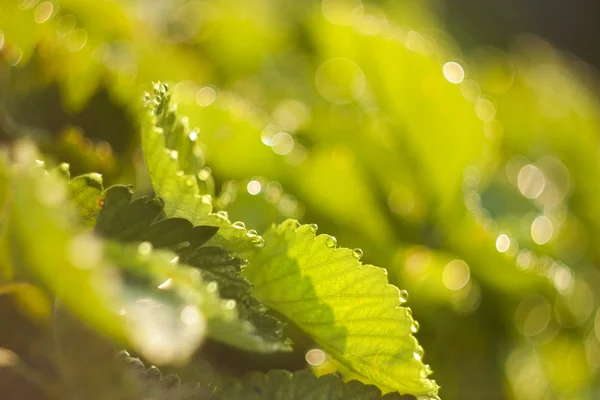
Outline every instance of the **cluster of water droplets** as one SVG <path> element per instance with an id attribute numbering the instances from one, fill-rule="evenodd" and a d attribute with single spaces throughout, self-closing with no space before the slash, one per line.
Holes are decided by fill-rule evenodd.
<path id="1" fill-rule="evenodd" d="M 518 240 L 506 229 L 502 229 L 483 204 L 479 186 L 481 178 L 480 173 L 476 168 L 471 167 L 466 169 L 463 181 L 464 200 L 467 209 L 475 218 L 476 223 L 490 236 L 496 238 L 495 242 L 496 250 L 514 259 L 515 265 L 520 269 L 526 271 L 534 271 L 547 278 L 560 293 L 567 292 L 575 280 L 573 270 L 560 261 L 548 256 L 541 256 L 534 251 L 526 248 L 520 248 Z M 531 164 L 524 163 L 522 167 L 517 169 L 518 175 L 515 171 L 514 184 L 522 195 L 532 201 L 539 198 L 543 192 L 545 186 L 556 187 L 557 184 L 552 182 L 548 176 L 544 176 L 541 170 Z M 541 235 L 534 229 L 540 225 L 540 216 L 533 221 L 531 232 L 533 240 L 539 244 L 544 244 L 549 238 L 542 241 L 535 241 Z M 507 164 L 507 174 L 512 170 L 511 165 L 515 161 L 511 160 Z M 555 210 L 556 205 L 552 204 L 550 210 Z M 542 202 L 543 210 L 548 210 L 548 206 L 544 207 Z"/>

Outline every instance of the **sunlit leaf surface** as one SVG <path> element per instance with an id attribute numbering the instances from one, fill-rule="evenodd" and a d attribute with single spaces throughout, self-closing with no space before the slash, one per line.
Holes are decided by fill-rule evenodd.
<path id="1" fill-rule="evenodd" d="M 436 382 L 427 378 L 430 372 L 422 361 L 423 351 L 412 334 L 414 323 L 410 308 L 400 306 L 407 300 L 407 294 L 388 284 L 386 272 L 374 266 L 361 264 L 362 251 L 338 247 L 334 238 L 328 235 L 315 235 L 315 228 L 308 225 L 298 226 L 295 221 L 290 220 L 270 229 L 265 235 L 266 246 L 253 258 L 245 273 L 256 287 L 255 296 L 268 306 L 280 312 L 296 324 L 313 338 L 315 342 L 340 363 L 384 388 L 412 394 L 437 393 Z"/>

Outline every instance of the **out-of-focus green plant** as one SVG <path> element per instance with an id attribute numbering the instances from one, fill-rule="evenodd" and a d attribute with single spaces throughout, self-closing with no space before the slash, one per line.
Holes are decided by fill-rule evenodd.
<path id="1" fill-rule="evenodd" d="M 8 0 L 0 4 L 0 135 L 7 140 L 0 191 L 2 308 L 26 310 L 1 337 L 1 345 L 18 354 L 36 387 L 46 387 L 48 397 L 63 389 L 85 361 L 53 357 L 46 342 L 50 326 L 63 324 L 49 306 L 54 299 L 92 330 L 81 333 L 83 343 L 126 347 L 145 359 L 204 384 L 200 398 L 274 398 L 277 386 L 285 398 L 307 398 L 306 385 L 344 399 L 352 393 L 380 396 L 371 386 L 344 386 L 332 372 L 378 386 L 383 391 L 435 395 L 436 387 L 413 335 L 417 332 L 444 398 L 593 398 L 598 391 L 600 341 L 598 251 L 594 245 L 600 238 L 599 183 L 600 111 L 591 70 L 539 39 L 523 36 L 509 49 L 482 48 L 465 54 L 442 30 L 427 2 L 339 0 L 306 1 L 178 0 L 174 1 Z M 131 382 L 114 381 L 112 388 L 156 393 L 168 386 L 131 360 L 139 372 Z M 69 161 L 75 173 L 101 172 L 110 183 L 137 183 L 135 193 L 122 185 L 104 189 L 97 173 L 67 181 L 64 166 L 49 170 L 34 165 L 37 158 L 51 165 Z M 228 385 L 227 380 L 253 370 L 300 369 L 307 364 L 320 379 L 304 372 L 256 374 Z M 364 260 L 386 268 L 391 283 L 411 292 L 410 308 L 405 307 L 406 295 L 387 285 L 383 270 L 359 263 L 364 251 Z M 338 249 L 334 238 L 315 234 L 316 225 L 294 225 L 288 218 L 316 224 L 351 249 Z M 49 384 L 47 363 L 62 373 L 64 384 Z M 114 361 L 90 355 L 89 359 L 116 369 Z M 27 357 L 36 340 L 46 353 Z M 187 366 L 166 367 L 169 362 L 192 358 Z M 171 83 L 171 92 L 150 83 L 158 80 Z M 34 139 L 45 155 L 39 155 L 25 139 Z M 14 339 L 24 329 L 31 333 L 23 341 Z M 141 93 L 155 90 L 141 103 Z"/>

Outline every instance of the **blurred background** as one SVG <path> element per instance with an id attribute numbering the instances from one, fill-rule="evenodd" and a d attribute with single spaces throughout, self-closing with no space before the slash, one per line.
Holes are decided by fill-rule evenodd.
<path id="1" fill-rule="evenodd" d="M 197 130 L 206 162 L 207 191 L 214 193 L 215 206 L 260 232 L 273 223 L 290 217 L 319 225 L 320 232 L 335 235 L 342 246 L 363 248 L 365 261 L 388 269 L 390 281 L 410 293 L 409 304 L 421 326 L 417 335 L 445 399 L 594 399 L 600 397 L 600 202 L 600 105 L 598 101 L 600 2 L 593 0 L 378 0 L 51 0 L 1 0 L 0 13 L 0 140 L 34 137 L 48 157 L 71 163 L 71 173 L 101 172 L 106 184 L 135 182 L 140 194 L 150 189 L 140 157 L 138 128 L 142 93 L 156 80 L 170 82 L 180 111 Z M 3 298 L 0 310 L 33 333 L 44 328 L 44 310 L 16 318 L 13 301 L 27 309 L 28 298 Z M 216 376 L 235 376 L 257 367 L 247 357 L 228 354 L 228 361 L 211 367 Z M 31 353 L 31 338 L 15 335 L 19 328 L 1 329 L 2 345 Z M 304 366 L 277 358 L 262 361 L 262 368 Z M 224 350 L 212 347 L 199 350 L 198 361 Z"/>

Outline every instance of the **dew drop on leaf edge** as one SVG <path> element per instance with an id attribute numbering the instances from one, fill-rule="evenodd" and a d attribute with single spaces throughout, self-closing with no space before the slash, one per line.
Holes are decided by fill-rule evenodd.
<path id="1" fill-rule="evenodd" d="M 401 303 L 404 303 L 408 301 L 409 294 L 408 291 L 403 289 L 399 291 L 399 299 Z"/>
<path id="2" fill-rule="evenodd" d="M 328 236 L 326 240 L 326 243 L 327 247 L 332 248 L 334 248 L 337 244 L 337 240 L 336 238 L 332 236 Z"/>
<path id="3" fill-rule="evenodd" d="M 420 327 L 420 325 L 418 321 L 413 321 L 412 325 L 411 326 L 411 332 L 413 333 L 417 333 L 419 331 Z"/>
<path id="4" fill-rule="evenodd" d="M 232 222 L 232 227 L 236 229 L 245 229 L 245 223 L 241 221 L 237 221 L 233 223 Z"/>

